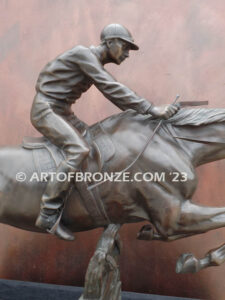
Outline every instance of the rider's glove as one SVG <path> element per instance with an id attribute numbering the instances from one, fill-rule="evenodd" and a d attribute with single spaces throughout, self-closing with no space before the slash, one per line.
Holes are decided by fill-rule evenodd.
<path id="1" fill-rule="evenodd" d="M 178 104 L 169 104 L 171 105 L 167 105 L 157 106 L 151 105 L 150 110 L 149 108 L 148 113 L 157 118 L 167 119 L 171 117 L 175 114 L 176 114 L 180 107 Z"/>

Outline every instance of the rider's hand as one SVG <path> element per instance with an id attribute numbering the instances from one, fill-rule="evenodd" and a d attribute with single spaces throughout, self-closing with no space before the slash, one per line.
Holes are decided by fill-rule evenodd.
<path id="1" fill-rule="evenodd" d="M 169 104 L 171 105 L 154 106 L 152 105 L 149 111 L 150 114 L 157 118 L 167 119 L 171 117 L 175 114 L 176 114 L 180 107 L 178 104 Z"/>

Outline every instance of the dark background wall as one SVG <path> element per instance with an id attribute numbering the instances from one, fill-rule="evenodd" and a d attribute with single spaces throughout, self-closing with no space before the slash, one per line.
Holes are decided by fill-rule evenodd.
<path id="1" fill-rule="evenodd" d="M 122 23 L 129 28 L 140 47 L 140 51 L 131 53 L 130 58 L 120 66 L 110 65 L 106 67 L 117 79 L 130 87 L 144 97 L 158 104 L 172 102 L 176 94 L 180 94 L 182 100 L 210 100 L 210 107 L 224 107 L 225 87 L 225 20 L 224 16 L 225 4 L 224 0 L 141 0 L 110 0 L 106 1 L 96 0 L 0 0 L 0 137 L 0 145 L 20 143 L 24 135 L 39 135 L 32 127 L 29 120 L 29 113 L 35 91 L 34 88 L 37 77 L 42 67 L 61 52 L 78 44 L 89 45 L 98 44 L 100 32 L 104 25 L 114 22 Z M 200 236 L 167 244 L 136 241 L 136 235 L 142 224 L 125 226 L 122 230 L 122 237 L 124 246 L 121 262 L 123 289 L 131 291 L 209 299 L 224 299 L 224 290 L 225 266 L 208 269 L 194 275 L 175 275 L 175 261 L 182 252 L 192 252 L 200 257 L 211 248 L 218 246 L 224 242 L 225 231 L 222 229 Z M 101 230 L 76 234 L 76 242 L 66 243 L 48 235 L 29 233 L 4 225 L 0 225 L 0 278 L 75 285 L 82 286 L 86 268 Z M 225 202 L 224 168 L 225 162 L 221 161 L 199 168 L 199 188 L 193 200 L 197 203 L 222 206 Z M 119 111 L 96 90 L 93 86 L 74 106 L 74 110 L 79 117 L 90 124 Z"/>

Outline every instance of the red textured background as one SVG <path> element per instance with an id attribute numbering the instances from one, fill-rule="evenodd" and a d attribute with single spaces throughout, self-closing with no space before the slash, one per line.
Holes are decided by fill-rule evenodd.
<path id="1" fill-rule="evenodd" d="M 140 47 L 140 51 L 131 53 L 130 58 L 120 66 L 110 65 L 106 67 L 117 79 L 130 87 L 142 96 L 158 104 L 172 102 L 176 94 L 180 94 L 182 100 L 210 100 L 210 107 L 224 107 L 225 89 L 225 2 L 221 0 L 141 0 L 91 0 L 0 0 L 0 144 L 19 144 L 25 135 L 39 135 L 32 127 L 29 120 L 29 114 L 34 94 L 34 86 L 40 70 L 47 62 L 65 50 L 77 44 L 90 45 L 99 43 L 99 34 L 104 25 L 114 22 L 122 23 L 129 28 Z M 199 236 L 167 244 L 156 242 L 135 241 L 136 233 L 142 224 L 125 226 L 122 230 L 122 238 L 124 247 L 121 262 L 123 290 L 206 299 L 224 299 L 225 277 L 225 265 L 218 268 L 212 268 L 193 275 L 177 275 L 174 270 L 177 257 L 184 252 L 192 252 L 199 256 L 224 242 L 225 238 L 225 231 L 222 229 Z M 99 236 L 100 230 L 76 234 L 77 240 L 73 243 L 63 242 L 51 236 L 26 232 L 0 224 L 0 278 L 44 282 L 82 286 L 86 268 Z M 225 201 L 224 169 L 225 160 L 200 168 L 199 173 L 200 181 L 198 190 L 194 200 L 198 203 L 212 205 L 224 205 Z M 74 107 L 76 114 L 90 124 L 119 111 L 96 90 L 93 86 Z"/>

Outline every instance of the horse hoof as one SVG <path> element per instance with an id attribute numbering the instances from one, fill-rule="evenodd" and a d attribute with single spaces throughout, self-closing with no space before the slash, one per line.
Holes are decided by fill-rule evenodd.
<path id="1" fill-rule="evenodd" d="M 176 273 L 194 273 L 199 271 L 199 263 L 198 259 L 197 259 L 193 256 L 194 255 L 190 253 L 188 254 L 182 254 L 177 261 L 176 268 Z"/>

